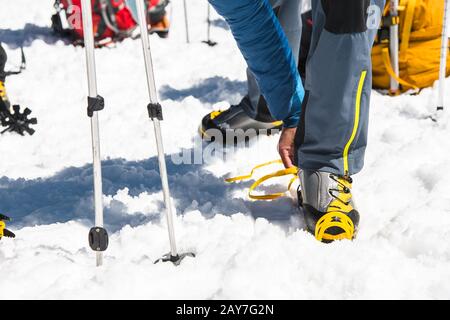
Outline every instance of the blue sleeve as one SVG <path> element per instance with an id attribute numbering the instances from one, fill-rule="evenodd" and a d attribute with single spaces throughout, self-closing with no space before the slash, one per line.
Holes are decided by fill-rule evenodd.
<path id="1" fill-rule="evenodd" d="M 298 123 L 304 94 L 304 90 L 292 52 L 287 39 L 272 8 L 267 0 L 209 0 L 218 13 L 225 18 L 244 57 L 249 68 L 255 76 L 262 94 L 265 98 L 272 116 L 277 120 L 284 120 L 284 127 L 295 127 Z"/>

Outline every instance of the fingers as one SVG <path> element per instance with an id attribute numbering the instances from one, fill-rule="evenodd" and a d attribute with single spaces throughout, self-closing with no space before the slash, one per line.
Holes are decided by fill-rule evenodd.
<path id="1" fill-rule="evenodd" d="M 286 167 L 284 168 L 290 168 L 294 166 L 293 161 L 293 155 L 292 148 L 281 148 L 279 151 L 280 156 L 284 166 Z"/>
<path id="2" fill-rule="evenodd" d="M 294 151 L 295 147 L 294 144 L 294 140 L 296 132 L 296 128 L 284 128 L 281 134 L 278 146 L 278 150 L 282 161 L 285 167 L 288 168 L 294 167 Z"/>

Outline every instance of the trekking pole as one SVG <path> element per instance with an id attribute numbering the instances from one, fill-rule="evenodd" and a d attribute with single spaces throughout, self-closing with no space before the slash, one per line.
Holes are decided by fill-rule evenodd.
<path id="1" fill-rule="evenodd" d="M 445 83 L 447 63 L 448 45 L 448 31 L 449 5 L 449 1 L 445 0 L 444 18 L 443 22 L 442 41 L 441 47 L 440 64 L 439 86 L 438 89 L 438 97 L 437 112 L 440 112 L 444 110 L 444 99 Z"/>
<path id="2" fill-rule="evenodd" d="M 390 53 L 392 64 L 393 69 L 397 77 L 399 76 L 399 32 L 398 23 L 393 23 L 390 27 Z M 398 12 L 399 0 L 392 0 L 390 3 L 390 13 L 391 17 L 398 17 Z M 399 89 L 399 84 L 397 80 L 391 77 L 390 82 L 390 94 L 394 94 L 398 93 Z"/>
<path id="3" fill-rule="evenodd" d="M 186 0 L 183 0 L 184 8 L 185 23 L 186 37 L 186 42 L 189 43 L 190 43 L 189 34 L 189 25 L 188 20 L 187 5 Z"/>
<path id="4" fill-rule="evenodd" d="M 177 265 L 187 256 L 195 257 L 196 256 L 192 253 L 179 254 L 177 251 L 173 221 L 173 215 L 169 188 L 166 164 L 165 160 L 160 123 L 163 119 L 161 106 L 158 102 L 152 62 L 150 43 L 148 35 L 144 4 L 143 0 L 135 0 L 137 5 L 143 50 L 147 79 L 148 91 L 150 102 L 147 107 L 149 116 L 153 122 L 157 148 L 160 173 L 164 198 L 170 245 L 171 252 L 155 262 L 167 262 L 169 261 Z"/>
<path id="5" fill-rule="evenodd" d="M 207 40 L 201 42 L 205 43 L 210 46 L 214 46 L 217 45 L 217 42 L 212 41 L 210 35 L 211 24 L 210 13 L 210 5 L 211 4 L 207 3 Z"/>
<path id="6" fill-rule="evenodd" d="M 103 263 L 103 256 L 102 252 L 106 250 L 108 246 L 108 236 L 107 231 L 103 228 L 102 175 L 101 169 L 100 146 L 98 112 L 104 108 L 104 100 L 97 92 L 97 86 L 94 47 L 94 40 L 92 18 L 92 13 L 91 0 L 82 0 L 82 10 L 84 37 L 84 41 L 86 56 L 86 61 L 88 81 L 88 106 L 87 111 L 88 115 L 91 119 L 91 135 L 92 141 L 93 163 L 94 197 L 95 219 L 95 227 L 91 228 L 89 235 L 89 243 L 92 250 L 96 251 L 96 265 L 100 267 Z"/>

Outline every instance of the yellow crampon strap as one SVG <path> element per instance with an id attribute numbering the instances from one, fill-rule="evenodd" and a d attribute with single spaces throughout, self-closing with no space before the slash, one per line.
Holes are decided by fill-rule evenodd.
<path id="1" fill-rule="evenodd" d="M 292 185 L 298 178 L 298 167 L 291 167 L 291 168 L 280 170 L 268 175 L 264 176 L 257 180 L 250 186 L 249 190 L 248 195 L 250 199 L 259 200 L 272 200 L 276 199 L 285 195 L 285 192 L 281 192 L 272 194 L 262 195 L 256 195 L 252 193 L 255 189 L 263 183 L 268 180 L 276 177 L 280 177 L 289 175 L 293 175 L 288 185 L 287 191 L 288 189 L 289 191 Z M 252 170 L 249 175 L 244 175 L 226 179 L 225 182 L 233 182 L 251 179 L 255 171 L 263 167 L 268 166 L 274 164 L 280 164 L 283 162 L 280 160 L 276 160 L 268 162 L 256 166 Z"/>
<path id="2" fill-rule="evenodd" d="M 345 214 L 338 212 L 329 212 L 321 217 L 318 221 L 316 225 L 315 234 L 316 239 L 320 241 L 325 240 L 329 240 L 333 241 L 347 239 L 352 240 L 354 236 L 355 229 L 352 220 Z M 332 235 L 325 232 L 332 227 L 337 227 L 343 230 L 343 232 L 337 235 Z"/>

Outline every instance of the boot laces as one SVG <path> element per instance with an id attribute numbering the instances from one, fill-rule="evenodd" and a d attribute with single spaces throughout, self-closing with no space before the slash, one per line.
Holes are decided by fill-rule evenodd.
<path id="1" fill-rule="evenodd" d="M 351 191 L 349 187 L 341 180 L 343 180 L 351 184 L 353 179 L 349 176 L 338 176 L 334 174 L 330 174 L 330 178 L 337 183 L 337 188 L 330 188 L 329 190 L 329 194 L 335 199 L 347 206 L 350 204 L 350 200 L 348 201 L 344 201 L 338 196 L 342 193 L 348 194 L 352 192 Z"/>

